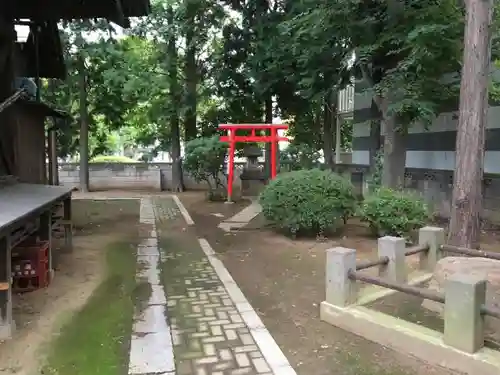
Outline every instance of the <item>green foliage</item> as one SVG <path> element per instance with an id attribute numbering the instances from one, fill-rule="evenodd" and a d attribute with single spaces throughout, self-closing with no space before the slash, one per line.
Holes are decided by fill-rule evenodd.
<path id="1" fill-rule="evenodd" d="M 67 79 L 63 81 L 53 79 L 44 81 L 41 90 L 42 100 L 47 102 L 66 112 L 70 115 L 70 120 L 57 129 L 59 157 L 73 156 L 78 151 L 81 116 L 79 103 L 81 95 L 79 84 L 80 77 L 79 66 L 83 60 L 85 75 L 89 132 L 89 146 L 90 156 L 95 155 L 116 152 L 113 137 L 117 137 L 115 131 L 122 126 L 128 105 L 124 99 L 122 87 L 126 78 L 121 72 L 121 79 L 113 83 L 106 78 L 111 75 L 120 77 L 120 61 L 123 57 L 121 45 L 114 38 L 115 32 L 111 24 L 106 20 L 88 21 L 73 21 L 60 26 L 60 33 L 64 48 L 64 56 L 68 71 Z M 91 42 L 87 37 L 91 31 L 95 37 Z"/>
<path id="2" fill-rule="evenodd" d="M 199 138 L 190 141 L 186 144 L 183 164 L 184 170 L 188 173 L 198 182 L 205 182 L 208 184 L 210 191 L 225 187 L 224 181 L 220 177 L 224 175 L 224 168 L 227 148 L 226 144 L 220 141 L 218 135 L 213 137 Z"/>
<path id="3" fill-rule="evenodd" d="M 321 156 L 319 152 L 314 148 L 306 144 L 295 144 L 293 143 L 288 145 L 288 147 L 280 152 L 280 165 L 282 170 L 291 171 L 299 170 L 304 169 L 309 169 L 318 168 L 320 163 L 319 160 Z"/>
<path id="4" fill-rule="evenodd" d="M 410 192 L 397 191 L 386 188 L 380 188 L 365 199 L 360 208 L 360 215 L 363 221 L 368 222 L 374 235 L 381 236 L 387 235 L 400 236 L 407 236 L 414 230 L 425 225 L 430 216 L 429 208 L 422 198 Z"/>
<path id="5" fill-rule="evenodd" d="M 294 171 L 280 174 L 266 186 L 260 197 L 260 202 L 264 216 L 273 225 L 294 235 L 299 233 L 312 234 L 320 234 L 328 230 L 338 229 L 355 211 L 357 203 L 352 184 L 342 177 L 329 171 L 322 171 L 317 169 Z"/>
<path id="6" fill-rule="evenodd" d="M 86 78 L 90 155 L 112 154 L 126 146 L 132 156 L 145 147 L 153 148 L 151 156 L 162 150 L 178 156 L 181 142 L 196 136 L 216 135 L 219 123 L 257 123 L 263 120 L 266 99 L 273 98 L 272 116 L 278 116 L 290 124 L 289 134 L 297 144 L 307 144 L 312 151 L 324 148 L 334 128 L 335 94 L 355 78 L 365 78 L 365 86 L 387 101 L 381 112 L 389 116 L 397 116 L 399 125 L 409 126 L 418 121 L 429 125 L 443 106 L 456 101 L 463 44 L 464 6 L 454 0 L 395 2 L 338 0 L 265 1 L 247 0 L 152 0 L 151 15 L 134 21 L 134 27 L 119 37 L 111 24 L 106 20 L 77 21 L 60 25 L 69 77 L 65 82 L 46 80 L 41 91 L 43 99 L 68 112 L 73 120 L 57 131 L 60 157 L 72 156 L 78 151 L 80 119 L 78 63 L 84 60 Z M 492 49 L 496 59 L 500 50 L 499 5 L 495 3 Z M 353 121 L 343 121 L 342 126 L 342 149 L 350 149 Z M 499 85 L 493 85 L 489 95 L 496 99 L 500 98 Z M 302 150 L 295 153 L 292 169 L 298 169 L 297 155 L 309 153 Z M 310 168 L 311 164 L 303 163 L 301 167 Z"/>
<path id="7" fill-rule="evenodd" d="M 352 47 L 356 49 L 356 66 L 360 74 L 379 96 L 389 100 L 389 106 L 379 108 L 389 116 L 397 116 L 399 124 L 409 126 L 418 121 L 429 125 L 444 105 L 457 99 L 460 79 L 459 74 L 462 57 L 464 21 L 462 5 L 453 0 L 436 1 L 432 0 L 405 3 L 370 1 L 360 3 L 347 0 L 336 2 L 340 12 L 349 18 L 345 31 L 349 34 Z"/>

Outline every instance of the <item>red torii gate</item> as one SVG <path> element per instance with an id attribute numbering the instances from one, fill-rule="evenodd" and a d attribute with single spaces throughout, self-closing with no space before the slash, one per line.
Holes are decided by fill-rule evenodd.
<path id="1" fill-rule="evenodd" d="M 227 136 L 220 136 L 220 141 L 229 143 L 228 187 L 227 188 L 229 202 L 232 198 L 234 173 L 234 162 L 235 146 L 237 142 L 247 143 L 250 142 L 271 142 L 271 179 L 275 178 L 277 173 L 276 169 L 277 163 L 276 156 L 277 146 L 279 141 L 288 141 L 287 137 L 278 136 L 278 130 L 284 130 L 288 129 L 288 124 L 220 124 L 219 129 L 227 130 Z M 236 135 L 236 130 L 251 130 L 251 135 Z M 266 131 L 270 129 L 270 135 L 256 135 L 256 131 Z"/>

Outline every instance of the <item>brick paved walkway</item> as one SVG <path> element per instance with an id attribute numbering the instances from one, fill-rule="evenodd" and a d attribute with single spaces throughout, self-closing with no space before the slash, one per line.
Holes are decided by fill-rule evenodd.
<path id="1" fill-rule="evenodd" d="M 168 371 L 155 373 L 183 375 L 237 375 L 241 374 L 258 375 L 294 375 L 295 373 L 256 313 L 252 308 L 220 261 L 211 252 L 210 245 L 202 239 L 192 241 L 194 245 L 188 249 L 169 244 L 168 230 L 158 230 L 159 253 L 162 259 L 162 278 L 167 298 L 167 320 L 170 325 L 172 347 L 164 350 L 172 350 L 176 365 L 170 367 Z M 174 200 L 166 198 L 153 200 L 154 211 L 158 225 L 165 224 L 168 220 L 181 217 Z"/>

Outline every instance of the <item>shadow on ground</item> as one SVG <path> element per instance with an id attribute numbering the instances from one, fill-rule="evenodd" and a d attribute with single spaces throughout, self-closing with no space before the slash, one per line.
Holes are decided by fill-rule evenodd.
<path id="1" fill-rule="evenodd" d="M 299 375 L 451 375 L 447 370 L 430 366 L 406 355 L 400 354 L 325 323 L 319 320 L 319 303 L 324 300 L 324 287 L 325 249 L 334 246 L 344 246 L 357 248 L 361 254 L 371 256 L 376 248 L 375 241 L 367 238 L 359 223 L 355 223 L 344 232 L 342 238 L 335 238 L 320 242 L 312 240 L 292 240 L 264 229 L 244 230 L 234 233 L 226 233 L 217 228 L 219 222 L 231 216 L 242 207 L 205 202 L 203 195 L 190 194 L 179 196 L 196 223 L 197 234 L 207 239 L 221 257 L 224 263 L 296 370 Z M 224 218 L 214 216 L 214 213 L 224 213 Z"/>

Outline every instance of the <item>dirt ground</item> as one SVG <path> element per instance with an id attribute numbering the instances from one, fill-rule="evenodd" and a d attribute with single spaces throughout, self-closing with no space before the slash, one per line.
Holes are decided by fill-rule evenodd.
<path id="1" fill-rule="evenodd" d="M 83 200 L 73 202 L 73 218 L 75 229 L 72 253 L 57 248 L 54 254 L 55 276 L 50 286 L 46 289 L 14 296 L 14 306 L 13 313 L 16 324 L 16 330 L 13 339 L 0 344 L 0 374 L 31 375 L 37 374 L 48 343 L 57 333 L 61 325 L 83 306 L 103 278 L 105 252 L 102 250 L 138 225 L 138 204 L 124 204 L 118 201 L 100 202 Z"/>
<path id="2" fill-rule="evenodd" d="M 351 220 L 339 237 L 320 240 L 290 239 L 266 229 L 264 223 L 257 218 L 242 230 L 228 234 L 217 228 L 217 224 L 240 210 L 245 203 L 231 205 L 206 202 L 203 195 L 192 193 L 184 193 L 180 197 L 196 224 L 197 234 L 207 239 L 214 248 L 264 322 L 297 371 L 299 375 L 325 375 L 335 373 L 341 375 L 390 375 L 446 375 L 451 374 L 446 369 L 429 366 L 414 358 L 400 354 L 325 323 L 319 320 L 319 303 L 324 300 L 325 278 L 325 249 L 340 246 L 357 249 L 359 258 L 373 259 L 376 255 L 376 239 L 369 236 L 368 227 L 356 220 Z M 411 307 L 419 306 L 420 302 L 410 298 L 407 305 L 400 303 L 405 296 L 400 296 L 379 309 L 395 310 L 394 315 L 414 314 Z M 498 245 L 496 232 L 484 233 L 485 248 L 490 250 Z M 415 266 L 418 258 L 409 259 L 410 266 Z M 420 323 L 421 314 L 410 320 Z M 436 317 L 427 317 L 430 321 Z"/>

